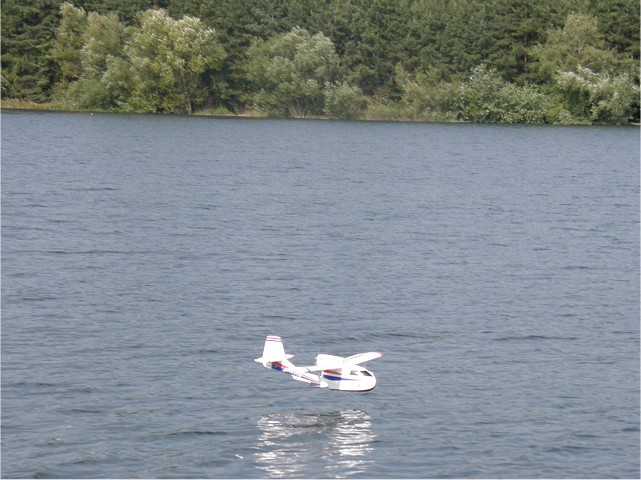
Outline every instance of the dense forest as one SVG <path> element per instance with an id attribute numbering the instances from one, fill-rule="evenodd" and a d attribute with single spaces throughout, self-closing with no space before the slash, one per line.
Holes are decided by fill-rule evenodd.
<path id="1" fill-rule="evenodd" d="M 435 121 L 582 124 L 622 124 L 639 121 L 639 0 L 129 0 L 3 0 L 2 5 L 2 98 L 54 104 L 69 110 L 118 111 L 158 113 L 197 113 Z"/>

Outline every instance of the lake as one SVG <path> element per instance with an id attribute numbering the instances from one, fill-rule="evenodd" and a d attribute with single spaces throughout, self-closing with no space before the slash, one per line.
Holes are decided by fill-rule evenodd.
<path id="1" fill-rule="evenodd" d="M 2 478 L 132 478 L 639 478 L 639 451 L 639 130 L 632 127 L 580 127 L 383 123 L 4 111 L 2 117 Z M 295 364 L 310 365 L 318 353 L 343 355 L 382 350 L 384 357 L 367 363 L 379 381 L 373 392 L 354 393 L 315 389 L 256 363 L 268 334 L 280 335 Z"/>

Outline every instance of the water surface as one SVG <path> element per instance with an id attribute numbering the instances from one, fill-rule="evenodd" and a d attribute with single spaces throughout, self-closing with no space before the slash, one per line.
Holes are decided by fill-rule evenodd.
<path id="1" fill-rule="evenodd" d="M 2 111 L 2 477 L 415 478 L 437 477 L 584 478 L 639 477 L 639 130 L 631 128 L 539 127 L 299 121 L 11 112 Z M 378 377 L 378 388 L 364 395 L 313 389 L 255 364 L 266 334 L 281 335 L 295 363 L 310 364 L 318 353 L 348 355 L 374 349 L 386 355 L 368 364 Z"/>

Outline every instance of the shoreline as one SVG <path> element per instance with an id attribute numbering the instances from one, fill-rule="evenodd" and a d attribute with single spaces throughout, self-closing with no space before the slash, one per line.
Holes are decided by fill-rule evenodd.
<path id="1" fill-rule="evenodd" d="M 464 124 L 469 123 L 481 124 L 481 122 L 448 121 L 432 122 L 420 120 L 392 118 L 369 118 L 363 117 L 348 119 L 343 119 L 324 116 L 292 117 L 280 117 L 270 116 L 262 112 L 244 113 L 235 113 L 222 109 L 208 109 L 198 110 L 190 114 L 165 114 L 167 115 L 205 117 L 236 118 L 271 119 L 314 120 L 358 121 L 375 122 L 414 123 Z M 7 110 L 44 111 L 64 113 L 111 113 L 120 114 L 124 113 L 154 115 L 166 115 L 161 113 L 120 112 L 97 110 L 74 110 L 66 108 L 62 103 L 53 102 L 47 103 L 37 103 L 29 100 L 13 99 L 0 99 L 0 111 Z M 484 123 L 496 125 L 534 125 L 579 126 L 624 126 L 641 127 L 641 123 L 635 122 L 628 122 L 623 124 L 561 124 L 542 123 L 538 124 L 509 123 Z"/>

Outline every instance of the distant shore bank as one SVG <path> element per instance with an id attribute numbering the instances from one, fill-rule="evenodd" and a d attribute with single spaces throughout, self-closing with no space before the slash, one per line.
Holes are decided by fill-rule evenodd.
<path id="1" fill-rule="evenodd" d="M 78 113 L 126 113 L 124 112 L 113 112 L 76 110 L 70 109 L 60 102 L 37 103 L 32 101 L 20 99 L 1 99 L 0 104 L 0 110 L 4 109 L 11 110 L 23 110 L 44 111 Z M 242 118 L 286 118 L 284 117 L 274 117 L 260 111 L 249 111 L 241 113 L 235 113 L 223 108 L 218 108 L 214 109 L 208 109 L 196 110 L 192 114 L 186 116 L 206 116 L 219 117 Z M 409 118 L 392 118 L 363 116 L 363 117 L 353 119 L 359 121 L 376 121 L 422 123 L 431 123 L 421 120 L 417 120 Z M 334 120 L 333 118 L 325 116 L 306 116 L 299 119 L 330 120 Z M 630 122 L 624 125 L 639 127 L 641 123 Z M 436 122 L 439 123 L 468 123 L 461 121 L 452 121 L 450 122 Z M 170 115 L 182 115 L 180 114 L 167 114 Z"/>

